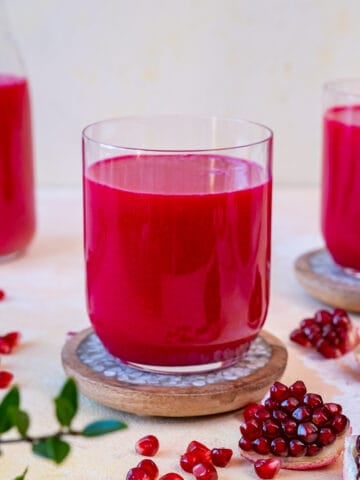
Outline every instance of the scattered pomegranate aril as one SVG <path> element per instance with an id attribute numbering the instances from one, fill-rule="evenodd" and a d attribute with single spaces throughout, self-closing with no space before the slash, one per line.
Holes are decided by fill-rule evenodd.
<path id="1" fill-rule="evenodd" d="M 144 459 L 138 463 L 137 467 L 143 470 L 148 476 L 150 480 L 155 480 L 159 474 L 159 470 L 156 464 L 150 459 Z"/>
<path id="2" fill-rule="evenodd" d="M 233 454 L 233 450 L 228 448 L 215 448 L 211 450 L 211 459 L 214 465 L 218 467 L 226 467 L 229 463 L 231 459 Z"/>
<path id="3" fill-rule="evenodd" d="M 343 415 L 341 406 L 332 402 L 324 403 L 320 394 L 308 392 L 304 383 L 299 380 L 288 387 L 276 381 L 269 393 L 269 398 L 276 397 L 276 408 L 272 410 L 271 403 L 264 401 L 263 407 L 271 415 L 270 420 L 265 414 L 261 414 L 264 420 L 252 418 L 244 421 L 240 426 L 241 437 L 239 441 L 239 448 L 243 457 L 253 462 L 260 459 L 275 458 L 281 461 L 282 468 L 296 470 L 309 470 L 325 466 L 335 461 L 342 451 L 346 434 L 349 430 L 349 420 Z M 262 408 L 256 407 L 256 413 L 262 412 Z"/>
<path id="4" fill-rule="evenodd" d="M 20 334 L 21 333 L 13 331 L 15 332 L 10 332 L 2 336 L 0 336 L 0 353 L 3 354 L 8 354 L 12 353 L 12 350 L 19 344 L 20 338 Z"/>
<path id="5" fill-rule="evenodd" d="M 0 371 L 0 389 L 3 389 L 8 388 L 12 381 L 14 376 L 13 375 L 12 373 L 4 370 Z"/>
<path id="6" fill-rule="evenodd" d="M 290 333 L 290 339 L 294 342 L 302 346 L 309 348 L 315 348 L 324 358 L 337 358 L 355 349 L 360 342 L 360 336 L 359 331 L 352 323 L 346 311 L 340 309 L 336 309 L 332 312 L 325 310 L 320 310 L 316 312 L 313 318 L 307 318 L 301 321 L 299 326 Z"/>
<path id="7" fill-rule="evenodd" d="M 160 477 L 159 480 L 184 480 L 184 478 L 180 475 L 174 472 L 169 472 Z"/>
<path id="8" fill-rule="evenodd" d="M 192 473 L 192 470 L 194 466 L 198 463 L 200 463 L 201 459 L 197 454 L 196 452 L 185 452 L 180 458 L 180 465 L 183 470 L 189 473 Z"/>
<path id="9" fill-rule="evenodd" d="M 255 471 L 259 478 L 264 479 L 273 479 L 275 476 L 279 471 L 281 467 L 281 461 L 278 459 L 273 458 L 269 459 L 261 459 L 257 460 L 254 464 L 254 467 Z"/>
<path id="10" fill-rule="evenodd" d="M 151 480 L 147 473 L 142 469 L 138 467 L 133 467 L 135 468 L 131 468 L 127 473 L 126 480 Z"/>
<path id="11" fill-rule="evenodd" d="M 194 466 L 193 470 L 192 472 L 196 479 L 199 480 L 218 480 L 218 476 L 217 471 L 213 464 L 209 462 L 205 463 L 204 461 L 204 463 L 200 463 Z"/>
<path id="12" fill-rule="evenodd" d="M 157 438 L 153 435 L 148 435 L 141 438 L 136 442 L 135 447 L 136 452 L 144 456 L 154 456 L 158 452 L 159 446 L 159 442 Z"/>

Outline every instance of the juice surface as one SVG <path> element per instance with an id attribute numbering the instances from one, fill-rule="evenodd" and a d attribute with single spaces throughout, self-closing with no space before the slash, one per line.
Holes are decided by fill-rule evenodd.
<path id="1" fill-rule="evenodd" d="M 262 326 L 267 312 L 269 292 L 271 181 L 267 179 L 264 170 L 254 163 L 229 157 L 204 155 L 146 155 L 142 157 L 130 156 L 106 159 L 88 166 L 84 178 L 85 244 L 88 309 L 90 318 L 95 330 L 109 351 L 122 360 L 153 365 L 182 365 L 201 364 L 227 360 L 243 351 Z"/>
<path id="2" fill-rule="evenodd" d="M 30 109 L 29 95 L 27 83 L 24 78 L 0 74 L 0 216 L 1 220 L 0 229 L 0 257 L 4 256 L 23 250 L 28 244 L 33 235 L 35 226 L 34 202 L 33 166 Z"/>
<path id="3" fill-rule="evenodd" d="M 335 260 L 339 265 L 360 271 L 360 105 L 353 106 L 340 106 L 329 109 L 324 116 L 323 172 L 322 201 L 322 229 L 327 248 Z"/>

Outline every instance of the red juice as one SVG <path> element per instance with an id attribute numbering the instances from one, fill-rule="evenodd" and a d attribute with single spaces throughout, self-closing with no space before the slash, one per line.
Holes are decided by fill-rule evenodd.
<path id="1" fill-rule="evenodd" d="M 26 79 L 15 76 L 0 74 L 0 217 L 1 221 L 0 232 L 0 257 L 6 256 L 24 250 L 33 236 L 35 225 L 32 144 L 29 94 Z"/>
<path id="2" fill-rule="evenodd" d="M 323 169 L 322 200 L 322 230 L 327 248 L 334 259 L 339 265 L 360 271 L 360 105 L 350 106 L 337 106 L 326 111 L 324 118 Z"/>
<path id="3" fill-rule="evenodd" d="M 117 157 L 99 161 L 87 167 L 84 180 L 85 250 L 86 263 L 88 312 L 93 326 L 109 352 L 125 361 L 149 365 L 170 366 L 206 364 L 217 362 L 229 363 L 245 351 L 264 323 L 269 299 L 269 285 L 271 210 L 271 183 L 262 168 L 254 163 L 226 156 L 173 154 Z"/>

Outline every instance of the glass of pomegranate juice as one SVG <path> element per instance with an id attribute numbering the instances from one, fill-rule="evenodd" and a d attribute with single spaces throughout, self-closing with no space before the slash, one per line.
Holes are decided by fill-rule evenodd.
<path id="1" fill-rule="evenodd" d="M 183 372 L 206 371 L 230 365 L 239 360 L 263 325 L 266 317 L 269 298 L 272 168 L 272 132 L 265 126 L 241 120 L 177 115 L 120 118 L 92 124 L 83 130 L 84 240 L 88 313 L 94 330 L 109 352 L 130 365 L 150 371 L 167 372 Z"/>
<path id="2" fill-rule="evenodd" d="M 324 85 L 323 144 L 322 206 L 322 230 L 327 248 L 336 263 L 351 274 L 360 275 L 360 79 L 332 81 Z"/>

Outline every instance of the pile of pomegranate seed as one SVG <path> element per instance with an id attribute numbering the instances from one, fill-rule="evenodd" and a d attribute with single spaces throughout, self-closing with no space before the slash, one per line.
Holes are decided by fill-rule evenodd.
<path id="1" fill-rule="evenodd" d="M 193 439 L 188 445 L 185 452 L 181 455 L 179 464 L 184 471 L 192 474 L 196 480 L 218 480 L 218 476 L 216 467 L 224 467 L 228 465 L 234 452 L 228 448 L 216 448 L 210 449 L 205 445 Z M 149 459 L 144 459 L 137 466 L 129 470 L 125 480 L 156 480 L 159 474 L 159 470 L 155 462 Z M 159 449 L 159 440 L 153 435 L 148 435 L 138 440 L 135 445 L 136 452 L 145 456 L 155 456 Z M 173 472 L 169 472 L 159 478 L 159 480 L 184 480 L 182 476 Z"/>
<path id="2" fill-rule="evenodd" d="M 270 389 L 270 394 L 263 404 L 253 403 L 248 405 L 243 411 L 244 421 L 240 427 L 242 436 L 238 442 L 243 456 L 252 460 L 274 456 L 280 458 L 282 468 L 299 469 L 310 469 L 319 467 L 332 462 L 334 458 L 321 458 L 322 451 L 326 452 L 326 447 L 334 443 L 339 435 L 345 433 L 349 425 L 349 420 L 342 412 L 342 407 L 335 403 L 324 403 L 320 395 L 313 393 L 308 393 L 305 384 L 300 379 L 289 387 L 279 382 L 275 382 Z M 258 466 L 259 471 L 268 470 L 268 464 Z M 309 458 L 317 456 L 316 462 Z M 262 478 L 273 478 L 265 476 L 258 475 Z"/>
<path id="3" fill-rule="evenodd" d="M 336 309 L 332 312 L 325 310 L 320 310 L 316 312 L 314 317 L 303 319 L 300 323 L 299 327 L 292 331 L 290 335 L 291 340 L 305 347 L 315 348 L 320 354 L 326 358 L 337 358 L 347 353 L 355 348 L 359 343 L 359 332 L 353 325 L 346 311 L 342 309 Z"/>
<path id="4" fill-rule="evenodd" d="M 14 348 L 19 344 L 20 338 L 20 332 L 10 332 L 5 335 L 0 336 L 0 354 L 4 354 L 6 355 L 11 354 Z M 4 389 L 8 387 L 12 381 L 13 377 L 12 373 L 5 370 L 0 370 L 0 389 Z"/>

